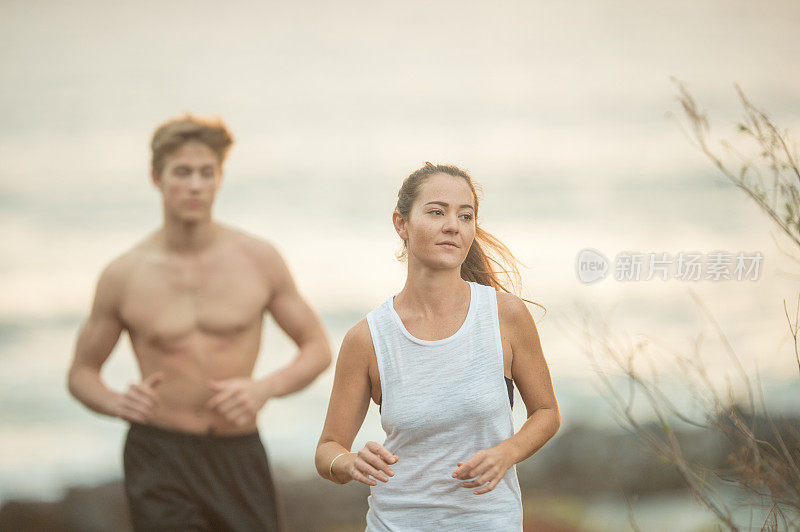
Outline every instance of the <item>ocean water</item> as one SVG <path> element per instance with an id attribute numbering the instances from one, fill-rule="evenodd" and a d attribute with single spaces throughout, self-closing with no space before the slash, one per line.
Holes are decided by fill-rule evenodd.
<path id="1" fill-rule="evenodd" d="M 393 256 L 400 246 L 389 219 L 402 178 L 427 160 L 456 163 L 470 170 L 483 189 L 480 222 L 507 243 L 523 263 L 524 295 L 548 307 L 532 307 L 565 423 L 614 424 L 608 405 L 598 398 L 597 378 L 581 338 L 580 317 L 587 308 L 634 338 L 653 337 L 684 351 L 702 330 L 710 337 L 702 356 L 720 385 L 735 371 L 690 293 L 705 301 L 751 376 L 760 373 L 770 405 L 789 411 L 796 403 L 798 370 L 784 317 L 783 300 L 794 307 L 799 286 L 797 264 L 780 251 L 791 247 L 760 212 L 718 173 L 681 132 L 677 92 L 669 76 L 685 80 L 711 118 L 713 134 L 741 141 L 734 128 L 741 115 L 732 84 L 737 82 L 784 127 L 799 132 L 797 56 L 800 9 L 795 3 L 671 3 L 585 2 L 563 5 L 523 2 L 476 3 L 370 2 L 266 4 L 138 3 L 134 6 L 79 2 L 68 7 L 41 2 L 5 2 L 0 11 L 0 244 L 0 500 L 13 496 L 56 497 L 66 485 L 95 482 L 120 475 L 123 422 L 94 416 L 68 396 L 64 381 L 78 329 L 88 310 L 96 278 L 103 265 L 161 224 L 159 198 L 147 178 L 149 134 L 160 121 L 186 110 L 223 116 L 237 136 L 214 212 L 219 220 L 273 241 L 284 254 L 303 293 L 322 314 L 335 350 L 349 327 L 404 284 L 404 268 Z M 586 286 L 575 275 L 575 257 L 588 246 L 612 258 L 619 252 L 760 251 L 765 258 L 757 281 L 604 281 Z M 313 452 L 321 430 L 332 380 L 332 368 L 301 393 L 269 403 L 259 417 L 264 440 L 275 463 L 295 475 L 313 474 Z M 257 375 L 287 364 L 295 351 L 269 317 Z M 103 372 L 110 385 L 120 388 L 138 377 L 129 344 L 124 336 Z M 369 411 L 355 445 L 383 437 L 376 408 Z M 652 361 L 690 408 L 669 358 Z M 524 408 L 517 408 L 517 428 L 524 422 Z M 606 360 L 601 370 L 616 371 Z"/>

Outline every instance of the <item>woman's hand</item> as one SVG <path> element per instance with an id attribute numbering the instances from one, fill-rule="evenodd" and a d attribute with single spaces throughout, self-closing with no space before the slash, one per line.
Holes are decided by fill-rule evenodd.
<path id="1" fill-rule="evenodd" d="M 508 470 L 514 463 L 511 453 L 505 450 L 501 445 L 479 451 L 465 462 L 457 462 L 457 468 L 451 476 L 464 481 L 460 485 L 466 488 L 482 487 L 473 491 L 474 494 L 482 494 L 493 490 Z M 475 480 L 466 480 L 470 478 Z"/>
<path id="2" fill-rule="evenodd" d="M 340 478 L 344 475 L 337 475 L 337 471 L 343 471 L 345 476 L 371 486 L 377 485 L 377 479 L 388 483 L 388 476 L 394 476 L 394 472 L 390 466 L 398 461 L 398 457 L 389 452 L 385 447 L 373 441 L 369 441 L 358 453 L 350 453 L 346 456 L 336 461 L 332 470 L 335 477 Z"/>

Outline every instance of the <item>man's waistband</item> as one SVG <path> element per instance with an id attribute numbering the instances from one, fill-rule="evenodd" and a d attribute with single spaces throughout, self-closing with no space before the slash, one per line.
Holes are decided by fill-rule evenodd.
<path id="1" fill-rule="evenodd" d="M 129 434 L 155 437 L 177 441 L 201 441 L 232 442 L 254 440 L 260 440 L 260 436 L 258 430 L 251 432 L 239 434 L 218 434 L 213 431 L 213 427 L 210 427 L 208 431 L 203 433 L 194 433 L 171 428 L 162 427 L 150 424 L 142 424 L 133 422 L 129 422 Z"/>

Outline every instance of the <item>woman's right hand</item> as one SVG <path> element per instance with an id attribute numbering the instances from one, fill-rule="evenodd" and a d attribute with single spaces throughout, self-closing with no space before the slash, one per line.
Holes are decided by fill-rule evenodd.
<path id="1" fill-rule="evenodd" d="M 388 476 L 394 476 L 394 472 L 390 466 L 398 461 L 398 457 L 389 452 L 386 448 L 374 441 L 368 441 L 361 450 L 356 453 L 350 453 L 340 461 L 335 464 L 334 475 L 340 477 L 345 476 L 371 486 L 377 485 L 377 479 L 388 483 Z M 336 475 L 337 471 L 344 471 L 344 475 Z"/>

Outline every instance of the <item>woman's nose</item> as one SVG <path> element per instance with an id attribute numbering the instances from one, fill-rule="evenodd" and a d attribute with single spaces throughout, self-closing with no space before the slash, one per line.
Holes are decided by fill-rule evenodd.
<path id="1" fill-rule="evenodd" d="M 445 223 L 443 229 L 443 230 L 447 232 L 458 232 L 458 220 L 454 217 L 449 216 L 445 219 Z"/>

